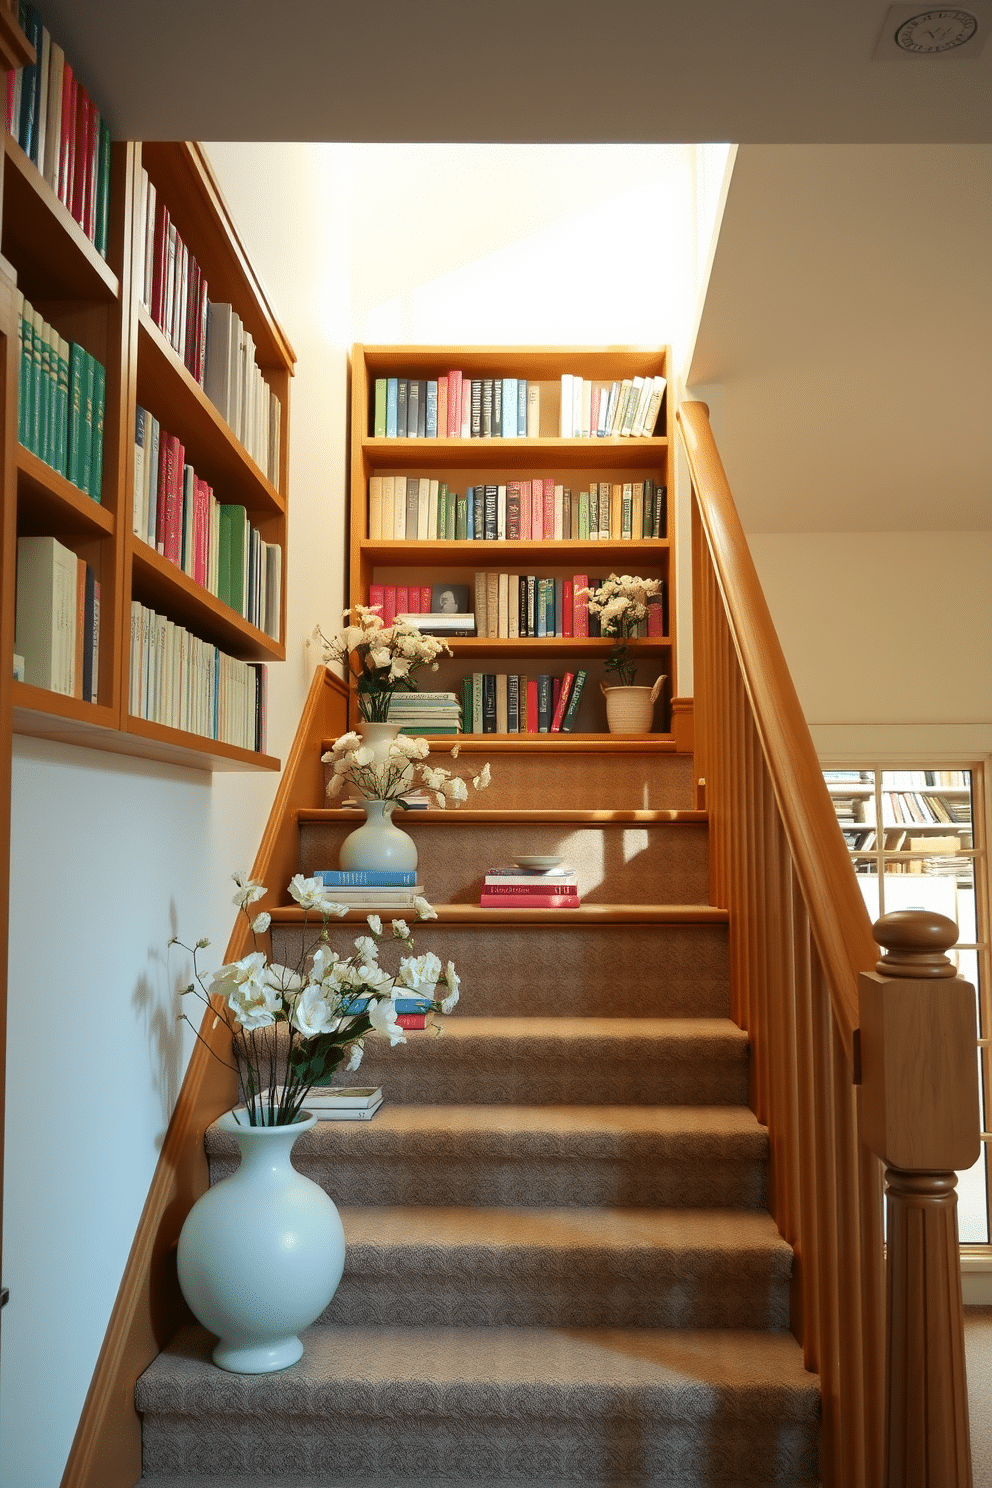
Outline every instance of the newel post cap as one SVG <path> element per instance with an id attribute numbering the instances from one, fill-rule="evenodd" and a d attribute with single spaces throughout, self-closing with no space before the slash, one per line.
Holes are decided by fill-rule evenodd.
<path id="1" fill-rule="evenodd" d="M 944 953 L 957 943 L 959 929 L 953 920 L 938 913 L 925 910 L 907 909 L 888 913 L 880 917 L 872 927 L 873 938 L 885 951 L 876 964 L 876 971 L 884 976 L 921 979 L 956 977 L 956 968 Z"/>

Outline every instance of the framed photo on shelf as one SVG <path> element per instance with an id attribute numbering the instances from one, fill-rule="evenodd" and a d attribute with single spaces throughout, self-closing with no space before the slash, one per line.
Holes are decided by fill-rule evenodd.
<path id="1" fill-rule="evenodd" d="M 465 615 L 470 614 L 469 586 L 458 584 L 437 584 L 432 587 L 431 612 L 439 615 L 450 614 L 460 614 Z"/>

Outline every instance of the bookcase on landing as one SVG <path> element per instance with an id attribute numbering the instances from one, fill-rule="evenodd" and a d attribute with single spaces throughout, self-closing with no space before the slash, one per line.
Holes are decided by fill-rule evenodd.
<path id="1" fill-rule="evenodd" d="M 666 390 L 652 433 L 646 437 L 561 437 L 562 375 L 609 387 L 626 379 L 669 376 L 669 350 L 571 347 L 441 347 L 354 345 L 351 369 L 351 530 L 349 603 L 368 603 L 372 585 L 426 588 L 440 584 L 466 586 L 474 596 L 477 573 L 572 579 L 584 575 L 593 583 L 615 572 L 663 581 L 665 632 L 638 641 L 638 683 L 651 684 L 660 673 L 668 679 L 655 713 L 655 732 L 667 733 L 674 682 L 674 568 L 671 537 L 672 453 L 672 399 Z M 370 535 L 369 512 L 370 480 L 383 476 L 436 480 L 463 495 L 468 487 L 505 486 L 511 481 L 549 481 L 577 495 L 595 483 L 615 489 L 650 482 L 667 492 L 667 519 L 659 523 L 662 536 L 632 537 L 597 537 L 578 536 L 481 539 Z M 465 380 L 522 379 L 539 392 L 539 421 L 528 435 L 475 437 L 384 437 L 375 433 L 376 383 L 392 377 L 433 383 L 456 369 Z M 474 673 L 504 673 L 530 677 L 586 670 L 588 676 L 574 730 L 585 735 L 607 735 L 604 700 L 598 684 L 614 680 L 603 668 L 613 641 L 594 635 L 474 635 L 451 637 L 452 658 L 442 661 L 440 673 L 421 678 L 421 686 L 453 691 L 461 698 L 463 678 Z"/>
<path id="2" fill-rule="evenodd" d="M 116 144 L 112 148 L 109 230 L 105 260 L 15 141 L 5 134 L 0 229 L 6 416 L 3 461 L 3 648 L 8 676 L 15 651 L 15 602 L 18 538 L 50 536 L 88 565 L 99 588 L 99 632 L 95 702 L 14 680 L 10 696 L 14 731 L 208 769 L 278 768 L 278 761 L 257 750 L 246 735 L 241 744 L 210 737 L 205 711 L 173 710 L 170 724 L 138 713 L 132 686 L 132 612 L 156 613 L 172 622 L 168 641 L 199 657 L 201 681 L 214 647 L 242 677 L 245 664 L 284 659 L 289 388 L 294 356 L 266 301 L 200 147 L 192 143 Z M 278 599 L 268 633 L 136 534 L 135 430 L 137 409 L 146 409 L 181 442 L 188 463 L 223 503 L 245 510 L 249 527 L 276 550 Z M 261 377 L 279 400 L 275 463 L 253 459 L 142 303 L 144 235 L 142 184 L 151 180 L 208 285 L 210 300 L 231 304 L 250 333 Z M 79 344 L 106 372 L 102 486 L 92 497 L 17 439 L 19 359 L 17 306 L 22 295 L 61 339 Z"/>

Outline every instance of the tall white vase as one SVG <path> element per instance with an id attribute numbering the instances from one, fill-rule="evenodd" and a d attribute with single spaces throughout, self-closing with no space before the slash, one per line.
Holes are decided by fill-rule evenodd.
<path id="1" fill-rule="evenodd" d="M 246 1111 L 238 1109 L 243 1125 L 228 1111 L 217 1124 L 235 1138 L 241 1152 L 241 1165 L 234 1174 L 208 1189 L 193 1206 L 180 1233 L 177 1256 L 179 1282 L 186 1301 L 199 1321 L 220 1339 L 212 1353 L 215 1364 L 232 1372 L 255 1374 L 284 1369 L 302 1357 L 303 1345 L 297 1334 L 316 1319 L 332 1299 L 343 1273 L 346 1241 L 337 1208 L 325 1191 L 294 1168 L 289 1156 L 296 1139 L 316 1123 L 309 1111 L 289 1126 L 248 1126 Z"/>
<path id="2" fill-rule="evenodd" d="M 356 728 L 363 741 L 371 750 L 376 763 L 383 763 L 388 759 L 390 743 L 400 734 L 401 725 L 394 722 L 379 722 L 360 719 Z"/>

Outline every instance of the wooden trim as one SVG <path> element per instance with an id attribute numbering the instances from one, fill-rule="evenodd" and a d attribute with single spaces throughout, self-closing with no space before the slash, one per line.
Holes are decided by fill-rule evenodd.
<path id="1" fill-rule="evenodd" d="M 10 0 L 5 0 L 0 7 L 0 69 L 15 69 L 31 64 L 36 60 L 35 50 L 19 26 L 17 19 L 17 6 Z"/>
<path id="2" fill-rule="evenodd" d="M 221 1048 L 225 1026 L 208 1008 L 168 1128 L 66 1466 L 60 1488 L 133 1488 L 141 1474 L 141 1423 L 132 1403 L 134 1382 L 188 1315 L 176 1282 L 174 1252 L 185 1216 L 209 1181 L 202 1141 L 206 1127 L 236 1099 L 235 1077 L 210 1052 Z M 323 787 L 318 744 L 330 733 L 344 731 L 348 691 L 321 666 L 315 673 L 250 876 L 281 893 L 297 866 L 297 810 L 320 796 Z M 238 958 L 248 950 L 248 927 L 240 915 L 224 955 L 227 962 Z M 267 908 L 269 896 L 258 905 Z"/>
<path id="3" fill-rule="evenodd" d="M 692 754 L 694 750 L 694 706 L 692 697 L 673 698 L 671 704 L 671 723 L 676 752 Z"/>
<path id="4" fill-rule="evenodd" d="M 811 923 L 849 1065 L 854 1066 L 854 1034 L 858 1024 L 856 981 L 858 973 L 870 969 L 876 958 L 868 914 L 853 874 L 801 708 L 758 578 L 709 424 L 704 404 L 684 403 L 677 415 L 699 504 L 700 518 L 720 596 L 732 628 L 733 643 Z"/>
<path id="5" fill-rule="evenodd" d="M 526 809 L 493 811 L 418 809 L 395 819 L 406 827 L 420 821 L 438 823 L 497 826 L 519 823 L 556 823 L 602 825 L 619 825 L 671 823 L 698 823 L 707 821 L 706 813 L 701 811 L 668 809 L 656 810 L 620 810 L 596 809 L 587 811 Z M 361 818 L 353 808 L 322 808 L 300 811 L 300 821 L 360 823 Z"/>
<path id="6" fill-rule="evenodd" d="M 436 911 L 438 924 L 475 927 L 520 923 L 595 924 L 612 923 L 663 924 L 727 924 L 729 916 L 725 909 L 707 905 L 636 905 L 582 904 L 573 909 L 490 909 L 467 904 L 432 905 Z M 282 924 L 302 924 L 308 913 L 297 906 L 281 906 L 271 910 L 273 921 Z M 366 908 L 350 910 L 345 920 L 364 920 L 370 911 Z M 308 918 L 313 922 L 312 910 Z"/>

